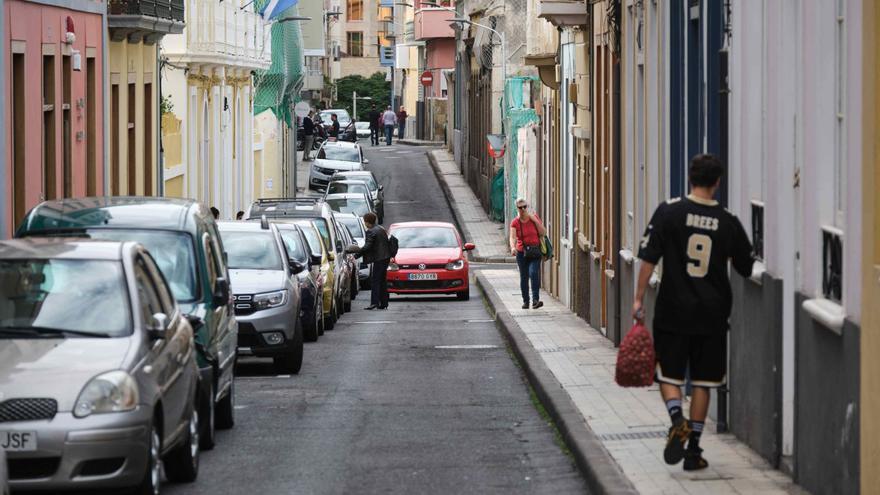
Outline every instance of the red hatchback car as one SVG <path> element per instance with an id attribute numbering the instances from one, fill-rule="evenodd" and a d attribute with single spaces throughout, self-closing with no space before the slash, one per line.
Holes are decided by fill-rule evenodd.
<path id="1" fill-rule="evenodd" d="M 461 300 L 469 300 L 469 264 L 465 252 L 476 248 L 472 243 L 463 243 L 460 234 L 452 224 L 444 222 L 406 222 L 392 224 L 388 232 L 398 238 L 399 250 L 389 266 L 387 276 L 389 292 L 397 294 L 454 294 Z"/>

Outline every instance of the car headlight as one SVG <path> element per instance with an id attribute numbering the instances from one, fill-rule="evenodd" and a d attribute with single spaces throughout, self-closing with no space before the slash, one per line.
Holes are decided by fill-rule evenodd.
<path id="1" fill-rule="evenodd" d="M 452 262 L 451 262 L 446 265 L 446 269 L 449 270 L 460 270 L 464 268 L 465 264 L 464 260 L 463 259 L 459 259 L 459 260 Z"/>
<path id="2" fill-rule="evenodd" d="M 398 264 L 394 262 L 390 262 L 388 267 L 388 271 L 398 271 L 399 269 L 399 268 Z"/>
<path id="3" fill-rule="evenodd" d="M 259 294 L 254 296 L 254 304 L 257 310 L 259 310 L 281 306 L 286 302 L 287 294 L 287 290 L 282 290 Z"/>
<path id="4" fill-rule="evenodd" d="M 128 411 L 132 410 L 138 405 L 139 395 L 136 383 L 128 373 L 119 370 L 105 373 L 91 379 L 80 393 L 74 406 L 73 413 L 76 418 L 83 418 L 93 414 Z"/>

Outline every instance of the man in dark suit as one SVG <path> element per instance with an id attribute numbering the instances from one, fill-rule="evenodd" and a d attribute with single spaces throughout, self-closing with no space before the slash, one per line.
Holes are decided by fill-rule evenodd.
<path id="1" fill-rule="evenodd" d="M 371 284 L 371 305 L 365 308 L 366 310 L 387 309 L 389 300 L 387 285 L 387 272 L 391 256 L 391 247 L 388 234 L 383 227 L 377 225 L 377 218 L 374 213 L 368 212 L 362 216 L 367 229 L 363 247 L 352 246 L 346 251 L 355 253 L 357 257 L 363 256 L 364 263 L 372 263 Z"/>
<path id="2" fill-rule="evenodd" d="M 368 120 L 370 124 L 371 140 L 371 145 L 374 146 L 379 145 L 379 123 L 380 115 L 374 106 L 368 114 Z"/>

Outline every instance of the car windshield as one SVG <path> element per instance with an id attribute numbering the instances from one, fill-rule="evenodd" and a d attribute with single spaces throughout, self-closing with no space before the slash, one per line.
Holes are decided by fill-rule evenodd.
<path id="1" fill-rule="evenodd" d="M 353 237 L 357 239 L 364 239 L 365 235 L 360 223 L 360 219 L 353 217 L 348 217 L 342 216 L 338 219 L 339 222 L 347 227 Z"/>
<path id="2" fill-rule="evenodd" d="M 16 331 L 24 331 L 35 336 L 69 336 L 80 332 L 101 337 L 115 337 L 129 335 L 131 331 L 128 294 L 121 264 L 117 261 L 52 259 L 48 260 L 25 260 L 0 260 L 0 335 L 20 337 Z"/>
<path id="3" fill-rule="evenodd" d="M 329 226 L 325 218 L 321 218 L 314 219 L 314 224 L 320 235 L 323 241 L 325 249 L 329 252 L 333 251 L 329 230 Z"/>
<path id="4" fill-rule="evenodd" d="M 232 232 L 228 231 L 221 234 L 224 246 L 228 255 L 228 267 L 232 269 L 283 270 L 282 261 L 277 248 L 273 234 L 265 231 L 257 232 L 252 231 L 244 232 Z"/>
<path id="5" fill-rule="evenodd" d="M 318 233 L 314 226 L 310 223 L 306 224 L 298 224 L 302 229 L 302 231 L 306 238 L 311 254 L 318 256 L 322 256 L 321 241 Z"/>
<path id="6" fill-rule="evenodd" d="M 356 180 L 365 182 L 371 191 L 375 191 L 378 189 L 378 185 L 374 179 L 372 175 L 365 175 L 359 174 L 357 175 L 342 175 L 345 179 L 350 180 Z"/>
<path id="7" fill-rule="evenodd" d="M 364 199 L 360 198 L 328 198 L 326 201 L 332 210 L 342 213 L 353 213 L 360 216 L 369 212 L 369 207 Z"/>
<path id="8" fill-rule="evenodd" d="M 178 301 L 187 302 L 196 299 L 198 292 L 195 257 L 193 245 L 189 233 L 150 230 L 108 229 L 89 229 L 87 232 L 90 238 L 117 241 L 135 241 L 141 243 L 151 254 L 164 276 L 174 296 Z"/>
<path id="9" fill-rule="evenodd" d="M 335 112 L 331 112 L 320 112 L 319 115 L 321 122 L 328 125 L 332 122 L 331 115 L 335 114 L 339 123 L 341 127 L 345 127 L 349 124 L 351 120 L 349 115 L 345 111 Z"/>
<path id="10" fill-rule="evenodd" d="M 455 232 L 451 228 L 441 227 L 409 227 L 407 228 L 395 229 L 392 233 L 398 240 L 399 248 L 427 248 L 458 247 L 459 245 Z"/>
<path id="11" fill-rule="evenodd" d="M 369 192 L 365 184 L 361 182 L 357 183 L 333 182 L 329 182 L 326 193 L 327 194 L 354 193 L 359 194 L 368 194 Z"/>
<path id="12" fill-rule="evenodd" d="M 341 161 L 360 162 L 360 156 L 357 148 L 349 146 L 334 146 L 324 146 L 318 151 L 317 159 L 321 159 Z"/>
<path id="13" fill-rule="evenodd" d="M 280 233 L 286 249 L 288 257 L 305 264 L 308 260 L 301 238 L 295 230 L 285 229 L 280 229 Z"/>

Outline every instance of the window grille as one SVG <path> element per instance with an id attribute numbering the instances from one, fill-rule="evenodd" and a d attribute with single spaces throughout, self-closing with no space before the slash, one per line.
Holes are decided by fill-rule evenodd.
<path id="1" fill-rule="evenodd" d="M 755 257 L 762 261 L 764 260 L 764 203 L 760 201 L 754 200 L 751 203 L 751 230 L 754 253 Z"/>
<path id="2" fill-rule="evenodd" d="M 822 290 L 823 296 L 827 299 L 838 303 L 842 302 L 843 270 L 842 232 L 837 229 L 830 227 L 823 227 L 822 232 L 823 249 L 822 254 L 823 265 L 822 270 Z"/>

